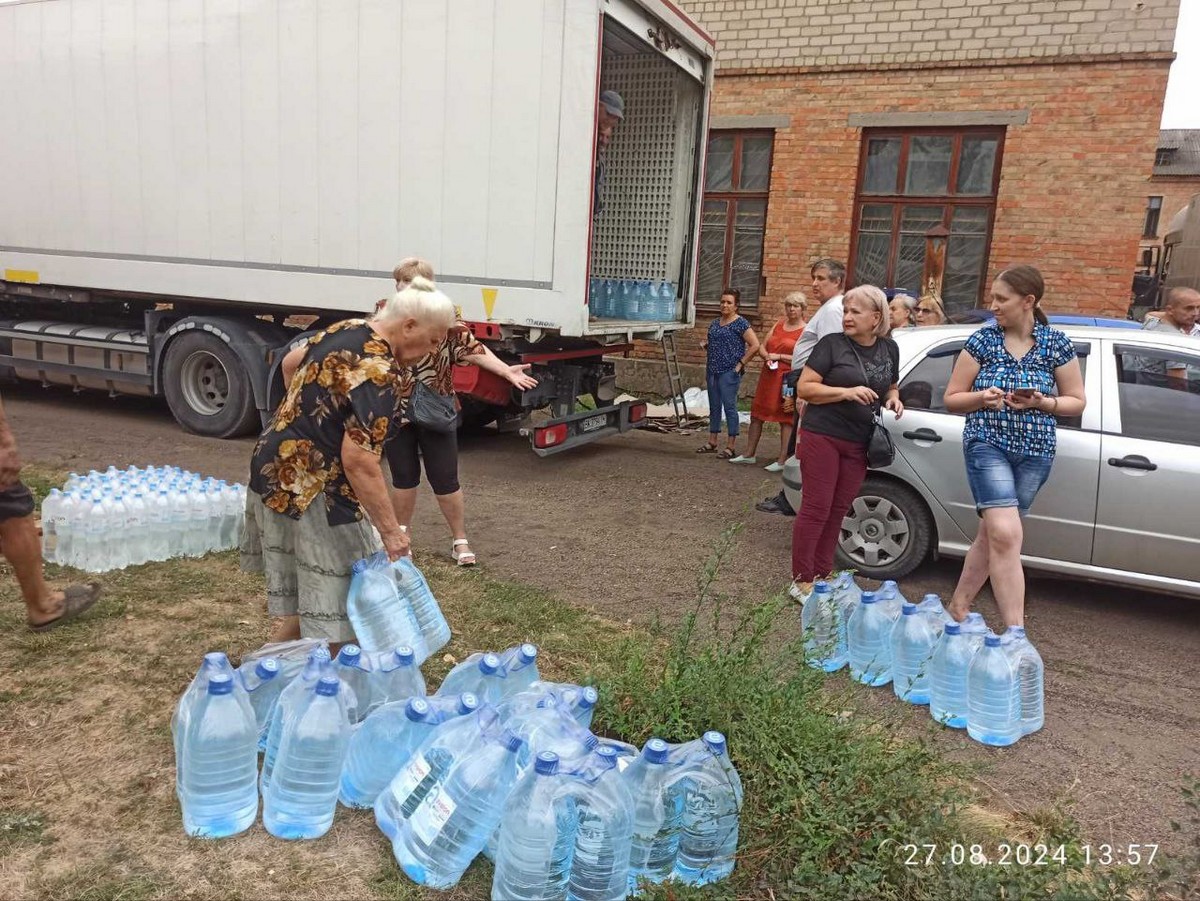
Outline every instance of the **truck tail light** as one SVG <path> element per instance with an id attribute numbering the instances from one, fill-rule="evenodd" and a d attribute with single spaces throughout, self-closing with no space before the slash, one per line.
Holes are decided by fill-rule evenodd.
<path id="1" fill-rule="evenodd" d="M 534 429 L 534 445 L 538 448 L 546 448 L 559 445 L 566 441 L 568 434 L 567 423 L 561 423 L 557 425 Z"/>
<path id="2" fill-rule="evenodd" d="M 638 403 L 630 406 L 629 411 L 629 419 L 630 423 L 636 423 L 645 419 L 647 411 L 647 405 L 644 403 Z"/>

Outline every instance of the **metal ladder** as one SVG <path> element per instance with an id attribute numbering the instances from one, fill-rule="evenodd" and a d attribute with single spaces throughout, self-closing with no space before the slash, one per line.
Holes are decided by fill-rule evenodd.
<path id="1" fill-rule="evenodd" d="M 678 426 L 683 426 L 688 414 L 684 393 L 685 387 L 678 359 L 674 331 L 665 331 L 662 336 L 661 342 L 673 407 L 675 412 L 676 421 Z"/>

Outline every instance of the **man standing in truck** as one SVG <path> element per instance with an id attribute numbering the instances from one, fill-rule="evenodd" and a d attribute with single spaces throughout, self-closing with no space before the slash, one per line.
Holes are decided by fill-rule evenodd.
<path id="1" fill-rule="evenodd" d="M 603 210 L 606 173 L 606 151 L 616 127 L 624 119 L 624 100 L 616 91 L 607 90 L 601 93 L 598 100 L 596 164 L 594 180 L 593 218 L 598 220 Z"/>

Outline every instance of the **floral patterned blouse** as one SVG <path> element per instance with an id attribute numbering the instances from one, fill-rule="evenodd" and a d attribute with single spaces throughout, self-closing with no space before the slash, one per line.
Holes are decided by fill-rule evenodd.
<path id="1" fill-rule="evenodd" d="M 250 486 L 270 509 L 298 520 L 316 498 L 323 493 L 329 525 L 347 524 L 360 520 L 364 514 L 341 464 L 341 446 L 345 435 L 364 450 L 379 456 L 387 439 L 394 434 L 399 418 L 401 371 L 388 344 L 361 318 L 339 322 L 309 339 L 307 352 L 291 381 L 286 396 L 256 444 L 252 458 Z"/>
<path id="2" fill-rule="evenodd" d="M 424 357 L 415 365 L 401 368 L 400 397 L 407 399 L 411 394 L 416 381 L 421 381 L 438 394 L 450 396 L 454 395 L 453 380 L 453 365 L 464 363 L 469 356 L 484 353 L 484 346 L 471 333 L 465 323 L 459 321 L 451 328 L 446 339 L 442 342 L 437 351 Z"/>

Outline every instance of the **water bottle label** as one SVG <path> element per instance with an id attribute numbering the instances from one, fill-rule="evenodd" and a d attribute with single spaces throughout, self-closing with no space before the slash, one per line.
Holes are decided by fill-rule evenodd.
<path id="1" fill-rule="evenodd" d="M 431 766 L 426 760 L 423 754 L 417 754 L 408 765 L 394 780 L 392 784 L 392 793 L 402 806 L 405 801 L 432 770 Z"/>
<path id="2" fill-rule="evenodd" d="M 423 800 L 408 822 L 414 833 L 427 845 L 433 843 L 457 807 L 452 798 L 436 788 Z"/>

